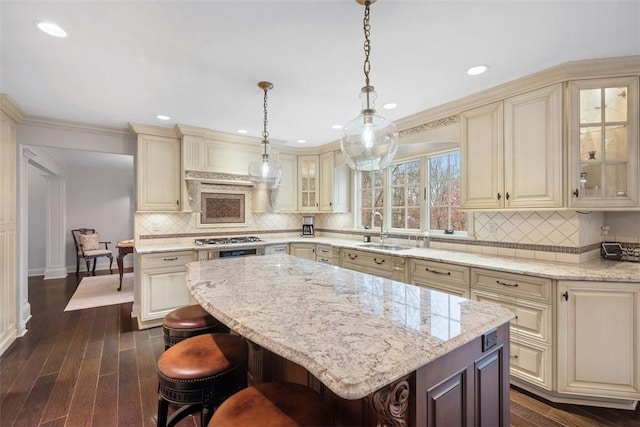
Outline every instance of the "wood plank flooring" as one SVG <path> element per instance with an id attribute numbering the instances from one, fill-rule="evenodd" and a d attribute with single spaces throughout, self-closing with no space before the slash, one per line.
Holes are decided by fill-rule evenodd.
<path id="1" fill-rule="evenodd" d="M 13 344 L 0 359 L 0 426 L 50 427 L 69 426 L 156 426 L 156 362 L 164 347 L 161 328 L 138 331 L 130 317 L 132 303 L 68 312 L 62 312 L 81 279 L 71 275 L 65 279 L 43 281 L 41 277 L 29 279 L 29 297 L 33 317 L 28 326 L 29 332 Z M 545 426 L 640 426 L 640 408 L 634 411 L 617 410 L 550 403 L 513 387 L 511 393 L 511 425 L 516 427 Z M 197 427 L 197 417 L 188 417 L 178 425 Z"/>

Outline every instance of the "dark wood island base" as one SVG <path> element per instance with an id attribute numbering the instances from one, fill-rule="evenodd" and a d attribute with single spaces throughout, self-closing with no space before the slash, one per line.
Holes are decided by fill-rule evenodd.
<path id="1" fill-rule="evenodd" d="M 385 387 L 359 400 L 347 400 L 336 395 L 304 368 L 255 344 L 250 344 L 249 383 L 254 384 L 267 381 L 290 381 L 308 386 L 320 393 L 332 406 L 337 426 L 509 426 L 509 324 L 503 325 L 453 350 L 406 376 L 398 379 Z"/>

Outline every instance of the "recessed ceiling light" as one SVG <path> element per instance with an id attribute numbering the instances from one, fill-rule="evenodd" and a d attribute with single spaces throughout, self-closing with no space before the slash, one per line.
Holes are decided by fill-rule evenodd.
<path id="1" fill-rule="evenodd" d="M 35 21 L 35 25 L 42 31 L 52 36 L 62 38 L 67 37 L 67 32 L 54 23 L 41 21 Z"/>
<path id="2" fill-rule="evenodd" d="M 156 116 L 157 119 L 165 121 L 170 120 L 170 117 L 166 115 L 162 115 L 160 114 Z"/>
<path id="3" fill-rule="evenodd" d="M 297 139 L 297 143 L 304 144 L 307 142 L 307 141 L 303 139 L 299 139 L 298 141 Z"/>
<path id="4" fill-rule="evenodd" d="M 245 134 L 249 132 L 245 129 L 239 129 L 235 131 L 240 134 Z"/>
<path id="5" fill-rule="evenodd" d="M 468 75 L 478 75 L 483 73 L 487 71 L 489 67 L 486 65 L 478 65 L 468 69 L 467 72 Z"/>
<path id="6" fill-rule="evenodd" d="M 343 126 L 339 124 L 334 124 L 336 125 L 332 125 L 332 129 L 342 129 L 343 127 Z"/>
<path id="7" fill-rule="evenodd" d="M 397 104 L 395 103 L 387 103 L 383 105 L 384 110 L 385 109 L 393 109 L 397 107 Z"/>

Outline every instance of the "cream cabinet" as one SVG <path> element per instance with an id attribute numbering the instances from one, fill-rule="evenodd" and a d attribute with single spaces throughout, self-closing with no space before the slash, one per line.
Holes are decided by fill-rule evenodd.
<path id="1" fill-rule="evenodd" d="M 564 206 L 563 185 L 564 158 L 562 118 L 563 114 L 562 85 L 558 84 L 529 92 L 461 113 L 461 207 L 469 209 L 533 208 L 558 208 Z"/>
<path id="2" fill-rule="evenodd" d="M 302 212 L 316 212 L 319 208 L 319 156 L 298 156 L 298 210 Z"/>
<path id="3" fill-rule="evenodd" d="M 559 281 L 556 294 L 557 302 L 557 336 L 558 392 L 575 395 L 635 400 L 640 400 L 640 284 L 604 282 L 568 281 Z"/>
<path id="4" fill-rule="evenodd" d="M 516 317 L 511 323 L 511 339 L 510 368 L 511 376 L 550 391 L 553 386 L 553 327 L 552 323 L 553 317 L 552 305 L 551 280 L 547 279 L 516 274 L 471 268 L 471 299 L 500 305 L 511 310 Z"/>
<path id="5" fill-rule="evenodd" d="M 398 257 L 387 254 L 377 253 L 344 248 L 340 252 L 340 266 L 345 268 L 389 279 L 400 281 L 406 281 L 405 267 L 406 263 L 404 257 Z"/>
<path id="6" fill-rule="evenodd" d="M 469 267 L 455 265 L 447 263 L 415 259 L 410 259 L 408 264 L 409 274 L 409 283 L 435 290 L 444 292 L 462 297 L 469 298 L 470 286 L 470 271 Z"/>
<path id="7" fill-rule="evenodd" d="M 139 277 L 139 300 L 140 308 L 139 323 L 140 327 L 147 327 L 158 326 L 166 314 L 176 308 L 195 303 L 186 286 L 186 264 L 197 260 L 196 251 L 180 251 L 178 252 L 170 252 L 138 255 Z"/>
<path id="8" fill-rule="evenodd" d="M 327 212 L 348 212 L 350 204 L 349 199 L 350 194 L 349 190 L 350 186 L 350 167 L 345 163 L 336 167 L 335 154 L 333 151 L 324 153 L 319 156 L 320 167 L 319 210 Z"/>
<path id="9" fill-rule="evenodd" d="M 142 212 L 158 212 L 181 211 L 181 187 L 180 182 L 181 170 L 180 139 L 154 135 L 138 134 L 137 144 L 136 169 L 137 211 Z"/>
<path id="10" fill-rule="evenodd" d="M 297 189 L 298 181 L 298 171 L 297 156 L 283 153 L 278 154 L 278 160 L 283 170 L 282 181 L 277 191 L 278 191 L 274 208 L 275 212 L 296 212 L 298 209 Z"/>
<path id="11" fill-rule="evenodd" d="M 304 258 L 311 260 L 316 260 L 316 245 L 311 243 L 291 243 L 289 246 L 289 253 L 294 256 Z"/>
<path id="12" fill-rule="evenodd" d="M 323 263 L 333 265 L 339 265 L 339 253 L 340 251 L 338 247 L 332 247 L 331 245 L 317 244 L 316 247 L 316 260 Z"/>
<path id="13" fill-rule="evenodd" d="M 639 137 L 638 76 L 621 78 L 574 81 L 570 82 L 570 124 L 569 131 L 570 149 L 569 176 L 570 206 L 582 208 L 604 208 L 637 207 L 639 203 Z"/>

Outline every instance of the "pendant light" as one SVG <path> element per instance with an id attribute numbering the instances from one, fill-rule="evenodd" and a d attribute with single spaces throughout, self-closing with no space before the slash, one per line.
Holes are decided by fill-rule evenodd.
<path id="1" fill-rule="evenodd" d="M 397 150 L 398 145 L 397 141 L 398 137 L 397 131 L 394 123 L 377 114 L 374 105 L 377 95 L 369 80 L 370 64 L 369 57 L 371 48 L 370 37 L 371 28 L 369 23 L 370 7 L 376 0 L 354 0 L 358 3 L 365 6 L 365 11 L 363 23 L 365 39 L 364 46 L 365 58 L 364 65 L 365 85 L 361 90 L 360 96 L 362 104 L 361 114 L 345 125 L 341 140 L 341 148 L 347 162 L 352 169 L 360 171 L 368 171 L 384 169 L 389 165 Z"/>
<path id="2" fill-rule="evenodd" d="M 264 100 L 263 104 L 264 110 L 263 130 L 262 137 L 263 150 L 262 159 L 253 161 L 249 166 L 248 173 L 250 179 L 256 188 L 261 188 L 274 189 L 278 187 L 281 181 L 282 175 L 282 169 L 277 161 L 269 157 L 270 153 L 270 143 L 268 139 L 269 134 L 267 130 L 267 92 L 273 88 L 273 84 L 269 82 L 263 81 L 257 84 L 264 92 Z"/>

